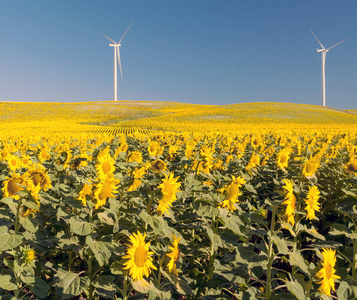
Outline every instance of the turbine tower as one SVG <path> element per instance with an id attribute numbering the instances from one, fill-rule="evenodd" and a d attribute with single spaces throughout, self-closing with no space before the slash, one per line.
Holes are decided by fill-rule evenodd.
<path id="1" fill-rule="evenodd" d="M 321 82 L 322 87 L 322 106 L 325 107 L 325 69 L 326 53 L 333 48 L 342 43 L 346 41 L 347 39 L 344 40 L 326 49 L 324 47 L 313 32 L 310 30 L 319 44 L 322 48 L 323 49 L 317 49 L 316 47 L 317 52 L 321 52 L 322 56 L 322 69 L 321 73 L 322 79 L 321 77 L 322 83 Z"/>
<path id="2" fill-rule="evenodd" d="M 114 50 L 114 101 L 117 101 L 117 63 L 118 63 L 120 71 L 122 82 L 123 80 L 123 78 L 121 64 L 119 47 L 121 46 L 121 43 L 124 37 L 134 22 L 132 22 L 125 32 L 117 44 L 114 40 L 113 40 L 103 34 L 106 38 L 112 42 L 113 43 L 108 45 L 115 48 L 113 48 Z"/>

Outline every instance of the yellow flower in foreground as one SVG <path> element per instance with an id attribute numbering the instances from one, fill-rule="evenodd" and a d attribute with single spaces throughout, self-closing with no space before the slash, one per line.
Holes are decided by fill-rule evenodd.
<path id="1" fill-rule="evenodd" d="M 15 200 L 19 200 L 20 196 L 16 194 L 21 191 L 25 190 L 25 188 L 31 188 L 33 185 L 32 181 L 26 175 L 26 174 L 21 175 L 17 173 L 13 173 L 11 177 L 7 177 L 5 181 L 3 182 L 3 186 L 2 190 L 4 194 L 3 197 L 11 197 L 15 199 Z"/>
<path id="2" fill-rule="evenodd" d="M 286 208 L 284 216 L 287 218 L 287 222 L 291 224 L 293 226 L 295 222 L 294 218 L 295 216 L 296 197 L 295 196 L 293 193 L 293 181 L 287 180 L 289 179 L 283 179 L 285 180 L 281 180 L 285 183 L 285 186 L 282 187 L 286 190 L 287 190 L 287 193 L 284 199 L 285 199 L 285 201 L 281 203 L 287 206 L 286 207 Z"/>
<path id="3" fill-rule="evenodd" d="M 118 185 L 120 182 L 120 180 L 113 177 L 108 177 L 108 178 L 98 184 L 94 192 L 94 199 L 96 200 L 95 209 L 97 209 L 100 207 L 105 205 L 107 199 L 115 196 L 114 194 L 118 193 L 117 188 L 118 190 Z"/>
<path id="4" fill-rule="evenodd" d="M 222 208 L 226 208 L 231 211 L 236 210 L 236 208 L 234 205 L 238 200 L 238 196 L 241 195 L 239 189 L 242 185 L 246 183 L 246 182 L 242 177 L 238 177 L 236 178 L 232 174 L 232 182 L 221 189 L 220 190 L 221 193 L 226 192 L 228 194 L 225 200 L 218 205 L 222 207 Z"/>
<path id="5" fill-rule="evenodd" d="M 35 186 L 39 185 L 42 190 L 45 191 L 52 187 L 51 181 L 46 171 L 45 167 L 40 164 L 37 164 L 30 167 L 27 173 L 27 175 L 32 181 Z"/>
<path id="6" fill-rule="evenodd" d="M 165 211 L 169 214 L 168 210 L 172 205 L 172 204 L 177 198 L 176 194 L 179 190 L 181 183 L 180 183 L 176 181 L 180 178 L 179 177 L 173 178 L 174 176 L 174 172 L 169 175 L 165 174 L 165 178 L 162 183 L 157 187 L 162 189 L 161 190 L 163 195 L 163 197 L 160 201 L 157 210 L 163 215 Z"/>
<path id="7" fill-rule="evenodd" d="M 133 233 L 133 235 L 129 237 L 132 245 L 126 245 L 130 247 L 127 251 L 127 255 L 122 258 L 129 260 L 124 264 L 124 269 L 129 269 L 129 274 L 133 279 L 135 281 L 143 280 L 143 276 L 149 277 L 152 269 L 156 270 L 157 269 L 152 263 L 152 259 L 151 255 L 154 253 L 149 251 L 150 243 L 145 243 L 146 232 L 143 236 L 138 230 L 137 234 Z"/>
<path id="8" fill-rule="evenodd" d="M 23 253 L 23 257 L 25 261 L 25 262 L 29 263 L 33 261 L 36 257 L 35 255 L 35 251 L 32 249 L 25 249 Z"/>
<path id="9" fill-rule="evenodd" d="M 306 219 L 313 220 L 315 217 L 315 211 L 320 211 L 320 205 L 318 201 L 320 196 L 319 197 L 320 193 L 316 185 L 312 187 L 311 186 L 307 195 L 307 199 L 304 200 L 306 204 L 305 211 L 306 209 L 307 215 Z"/>
<path id="10" fill-rule="evenodd" d="M 340 279 L 339 275 L 335 275 L 335 271 L 334 267 L 336 262 L 336 251 L 331 249 L 324 249 L 324 247 L 321 253 L 323 257 L 322 268 L 316 275 L 317 277 L 321 279 L 321 281 L 317 283 L 320 284 L 319 290 L 324 294 L 328 296 L 332 295 L 331 294 L 331 288 L 334 292 L 335 290 L 334 283 L 335 279 Z"/>
<path id="11" fill-rule="evenodd" d="M 101 180 L 105 180 L 108 176 L 112 176 L 114 174 L 115 168 L 115 161 L 107 152 L 106 154 L 98 156 L 98 162 L 95 166 L 96 170 L 97 170 L 98 176 Z"/>
<path id="12" fill-rule="evenodd" d="M 172 251 L 170 253 L 166 254 L 170 259 L 169 263 L 167 265 L 169 272 L 171 272 L 175 274 L 177 277 L 178 273 L 176 268 L 176 264 L 179 258 L 180 252 L 178 246 L 180 239 L 180 237 L 176 238 L 176 237 L 173 233 L 173 238 L 172 247 L 170 247 L 168 248 Z"/>

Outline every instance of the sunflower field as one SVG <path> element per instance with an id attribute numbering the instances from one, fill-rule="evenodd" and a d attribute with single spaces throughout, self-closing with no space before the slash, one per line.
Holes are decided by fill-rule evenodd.
<path id="1" fill-rule="evenodd" d="M 0 148 L 0 299 L 296 299 L 357 299 L 357 116 L 352 112 L 339 112 L 314 106 L 284 104 L 279 111 L 274 104 L 260 103 L 225 106 L 205 106 L 159 102 L 119 102 L 115 104 L 110 102 L 85 104 L 1 103 Z"/>

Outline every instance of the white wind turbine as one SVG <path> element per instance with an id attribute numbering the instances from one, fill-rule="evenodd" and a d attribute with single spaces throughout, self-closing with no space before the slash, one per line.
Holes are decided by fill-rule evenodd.
<path id="1" fill-rule="evenodd" d="M 324 48 L 324 47 L 313 32 L 310 30 L 314 36 L 315 38 L 322 48 L 323 49 L 316 49 L 317 51 L 322 53 L 322 80 L 322 106 L 325 107 L 325 69 L 326 53 L 333 48 L 342 43 L 346 41 L 347 39 L 344 40 L 334 45 L 327 49 Z"/>
<path id="2" fill-rule="evenodd" d="M 132 22 L 125 32 L 124 34 L 121 38 L 118 43 L 117 43 L 108 37 L 103 34 L 106 38 L 112 42 L 112 44 L 109 44 L 109 46 L 114 47 L 114 101 L 117 101 L 117 63 L 118 63 L 120 71 L 122 82 L 123 80 L 123 78 L 121 64 L 119 47 L 121 46 L 121 42 L 126 34 L 127 33 L 134 22 Z"/>

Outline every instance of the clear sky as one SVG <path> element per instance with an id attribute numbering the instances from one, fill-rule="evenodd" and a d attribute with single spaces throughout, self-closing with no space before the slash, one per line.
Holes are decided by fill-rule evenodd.
<path id="1" fill-rule="evenodd" d="M 150 100 L 171 101 L 204 104 L 225 104 L 249 102 L 286 102 L 321 105 L 321 54 L 315 51 L 319 45 L 310 32 L 311 28 L 326 48 L 346 38 L 350 39 L 328 52 L 326 62 L 326 105 L 331 107 L 357 109 L 357 1 L 303 0 L 296 1 L 216 0 L 125 1 L 101 0 L 63 0 L 59 1 L 39 0 L 5 0 L 0 2 L 0 101 L 25 101 L 68 102 L 113 100 L 113 51 L 103 33 L 117 42 L 134 19 L 133 25 L 124 39 L 120 48 L 124 81 L 118 80 L 118 100 Z"/>

